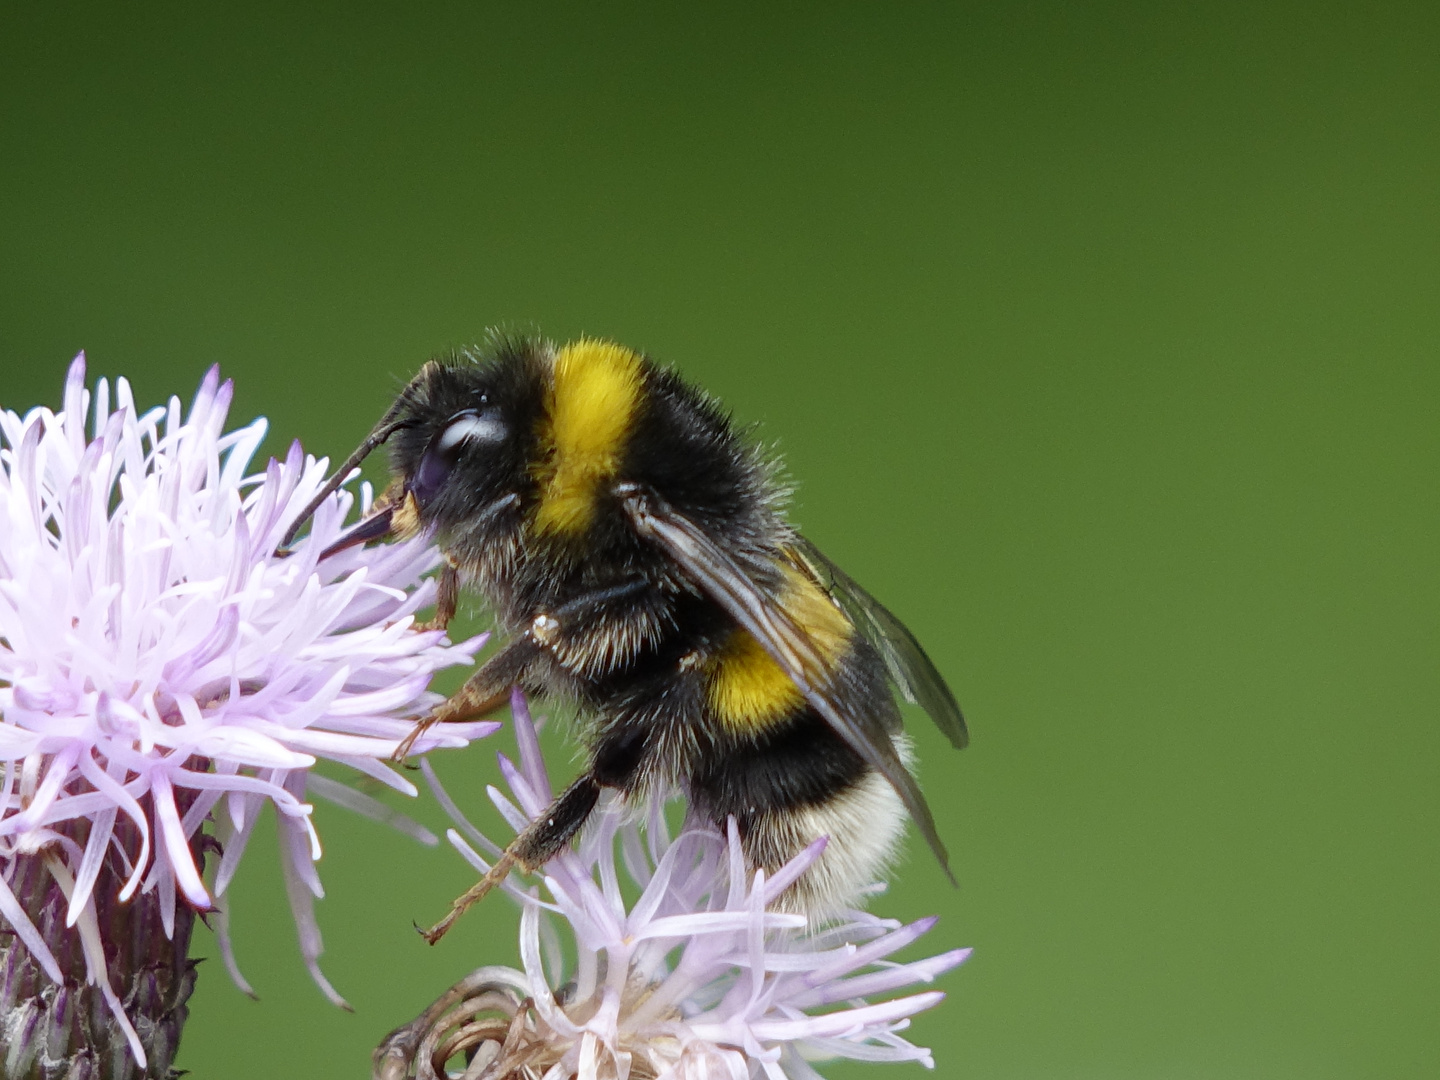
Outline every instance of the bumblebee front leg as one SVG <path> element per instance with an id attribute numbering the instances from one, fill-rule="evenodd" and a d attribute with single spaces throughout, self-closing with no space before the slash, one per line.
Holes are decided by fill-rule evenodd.
<path id="1" fill-rule="evenodd" d="M 448 630 L 448 625 L 455 615 L 458 607 L 459 583 L 458 569 L 448 560 L 444 565 L 437 583 L 436 612 L 432 619 L 414 624 L 413 629 L 420 632 L 439 630 Z"/>
<path id="2" fill-rule="evenodd" d="M 587 820 L 598 799 L 600 786 L 593 776 L 587 773 L 575 781 L 560 795 L 510 843 L 481 881 L 453 902 L 450 912 L 429 930 L 420 932 L 431 945 L 435 944 L 461 915 L 503 881 L 516 866 L 528 873 L 539 869 L 559 852 Z"/>
<path id="3" fill-rule="evenodd" d="M 458 691 L 420 720 L 392 754 L 392 760 L 404 762 L 416 740 L 428 729 L 439 723 L 459 722 L 494 711 L 508 702 L 512 686 L 519 682 L 525 671 L 540 653 L 542 646 L 531 635 L 527 634 L 511 642 L 482 664 Z"/>

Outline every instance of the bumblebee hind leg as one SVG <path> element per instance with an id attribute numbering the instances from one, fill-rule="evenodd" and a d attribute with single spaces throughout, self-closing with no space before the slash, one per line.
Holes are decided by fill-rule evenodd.
<path id="1" fill-rule="evenodd" d="M 503 881 L 515 867 L 531 873 L 553 858 L 569 841 L 589 817 L 598 799 L 600 786 L 588 772 L 575 781 L 543 812 L 507 846 L 481 881 L 455 900 L 446 916 L 427 931 L 420 931 L 429 944 L 435 944 L 461 915 Z"/>

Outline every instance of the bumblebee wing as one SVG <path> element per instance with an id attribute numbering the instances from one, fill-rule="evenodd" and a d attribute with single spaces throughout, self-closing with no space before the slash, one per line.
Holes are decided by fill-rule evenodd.
<path id="1" fill-rule="evenodd" d="M 721 547 L 702 528 L 652 494 L 630 484 L 617 491 L 637 532 L 662 548 L 696 587 L 730 614 L 788 674 L 807 701 L 862 759 L 875 769 L 892 785 L 946 872 L 950 876 L 947 854 L 926 801 L 877 718 L 857 710 L 854 695 L 839 694 L 823 655 L 802 627 L 754 582 L 738 561 Z"/>
<path id="2" fill-rule="evenodd" d="M 894 683 L 908 702 L 921 706 L 956 748 L 963 749 L 968 745 L 969 737 L 964 717 L 950 689 L 916 638 L 898 618 L 828 558 L 810 540 L 800 537 L 789 553 L 799 567 L 809 573 L 843 609 L 858 631 L 879 653 Z"/>

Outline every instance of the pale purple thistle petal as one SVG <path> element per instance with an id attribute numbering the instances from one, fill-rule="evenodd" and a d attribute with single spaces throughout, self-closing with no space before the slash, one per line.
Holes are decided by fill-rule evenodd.
<path id="1" fill-rule="evenodd" d="M 179 399 L 141 414 L 125 379 L 86 392 L 83 353 L 69 366 L 61 410 L 0 411 L 0 757 L 5 775 L 0 804 L 0 912 L 51 978 L 61 981 L 55 959 L 8 886 L 17 857 L 42 850 L 64 880 L 67 925 L 92 934 L 97 884 L 108 851 L 118 850 L 128 879 L 116 893 L 122 902 L 138 892 L 157 896 L 165 933 L 174 933 L 176 896 L 199 911 L 215 905 L 193 851 L 211 809 L 226 850 L 212 888 L 223 895 L 265 800 L 279 811 L 282 866 L 307 966 L 328 996 L 341 1002 L 318 969 L 321 942 L 312 903 L 322 893 L 314 864 L 321 850 L 305 798 L 310 768 L 321 757 L 344 763 L 412 795 L 416 789 L 388 761 L 416 718 L 441 699 L 426 689 L 436 670 L 472 661 L 482 637 L 451 645 L 440 632 L 413 632 L 414 613 L 433 600 L 434 582 L 421 578 L 440 558 L 426 538 L 317 558 L 340 533 L 356 498 L 344 490 L 320 505 L 307 538 L 285 556 L 274 550 L 292 520 L 325 480 L 326 462 L 306 457 L 297 444 L 258 475 L 245 475 L 267 429 L 263 419 L 223 434 L 234 386 L 210 369 L 185 417 Z M 328 798 L 434 842 L 425 830 L 367 797 L 326 780 L 319 785 Z M 447 726 L 419 741 L 415 750 L 462 746 L 498 725 L 473 723 Z M 116 1004 L 101 948 L 86 940 L 87 975 Z M 83 847 L 49 826 L 89 821 Z M 226 963 L 237 976 L 222 912 Z"/>
<path id="2" fill-rule="evenodd" d="M 532 1002 L 524 1074 L 551 1078 L 623 1078 L 642 1060 L 646 1074 L 669 1080 L 733 1077 L 749 1080 L 816 1080 L 810 1061 L 839 1058 L 876 1062 L 914 1061 L 933 1068 L 930 1053 L 899 1036 L 912 1016 L 939 1003 L 944 993 L 932 990 L 871 1002 L 867 998 L 927 983 L 966 960 L 968 948 L 901 964 L 888 959 L 933 927 L 934 918 L 907 925 L 856 910 L 818 926 L 774 906 L 787 887 L 821 854 L 826 840 L 819 840 L 773 875 L 747 873 L 734 821 L 724 835 L 692 819 L 672 843 L 665 834 L 661 807 L 651 804 L 643 830 L 617 798 L 610 798 L 597 809 L 580 844 L 547 863 L 542 880 L 549 900 L 509 879 L 504 888 L 522 904 L 519 950 L 523 973 L 483 968 L 490 1001 L 501 982 L 522 986 Z M 491 798 L 511 825 L 520 828 L 544 809 L 552 791 L 524 700 L 517 694 L 512 703 L 521 764 L 500 760 L 514 802 L 491 788 Z M 461 831 L 492 856 L 500 850 L 461 816 L 427 766 L 423 774 Z M 419 1021 L 392 1034 L 375 1059 L 393 1062 L 417 1041 Z M 452 1044 L 460 1019 L 429 1018 L 421 1047 Z M 574 968 L 560 971 L 560 950 L 546 947 L 546 926 L 570 936 Z M 619 883 L 617 851 L 641 894 L 627 909 Z M 490 864 L 454 829 L 449 840 L 480 871 Z M 500 1033 L 469 1029 L 475 1046 L 502 1041 Z M 528 1007 L 516 994 L 516 1013 Z M 461 1003 L 452 1016 L 470 1015 Z"/>

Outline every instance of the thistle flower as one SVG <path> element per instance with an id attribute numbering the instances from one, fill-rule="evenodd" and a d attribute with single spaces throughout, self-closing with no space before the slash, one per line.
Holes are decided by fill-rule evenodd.
<path id="1" fill-rule="evenodd" d="M 613 1078 L 817 1080 L 811 1060 L 841 1058 L 878 1062 L 916 1061 L 933 1068 L 930 1053 L 899 1036 L 910 1016 L 936 1005 L 945 995 L 932 990 L 869 1004 L 865 999 L 931 980 L 967 959 L 968 948 L 902 964 L 886 959 L 930 930 L 934 918 L 905 925 L 856 910 L 818 926 L 771 906 L 822 852 L 823 838 L 768 879 L 762 870 L 748 876 L 733 819 L 724 837 L 709 825 L 690 821 L 673 843 L 667 836 L 662 807 L 649 810 L 643 832 L 614 800 L 598 811 L 577 850 L 563 852 L 543 870 L 548 901 L 508 880 L 505 887 L 522 905 L 519 950 L 523 969 L 480 967 L 412 1023 L 393 1032 L 374 1054 L 376 1080 L 436 1080 L 456 1054 L 473 1055 L 463 1077 L 599 1080 Z M 522 697 L 512 701 L 522 765 L 500 760 L 513 802 L 491 788 L 491 799 L 517 833 L 548 806 L 552 791 Z M 424 762 L 426 778 L 464 835 L 452 828 L 449 839 L 479 873 L 500 850 L 464 819 Z M 616 851 L 640 897 L 628 906 L 621 888 Z"/>
<path id="2" fill-rule="evenodd" d="M 265 802 L 278 811 L 282 868 L 305 962 L 326 995 L 343 1005 L 318 968 L 321 943 L 312 901 L 323 894 L 314 864 L 322 853 L 306 792 L 380 816 L 390 812 L 368 796 L 310 772 L 318 757 L 338 762 L 410 795 L 416 788 L 385 763 L 418 715 L 439 699 L 426 689 L 434 671 L 472 660 L 480 639 L 452 645 L 439 632 L 415 633 L 412 615 L 429 601 L 434 587 L 420 578 L 439 558 L 423 539 L 323 557 L 355 499 L 344 491 L 320 506 L 310 536 L 285 557 L 274 554 L 281 535 L 323 481 L 326 462 L 304 456 L 298 444 L 258 476 L 245 474 L 267 428 L 263 419 L 224 435 L 233 388 L 211 369 L 184 418 L 179 401 L 140 413 L 125 380 L 87 393 L 83 353 L 70 366 L 61 411 L 0 412 L 0 911 L 22 946 L 1 949 L 0 988 L 6 1075 L 20 1075 L 12 1058 L 55 1060 L 77 1053 L 109 1077 L 128 1049 L 146 1075 L 166 1075 L 193 978 L 185 956 L 193 913 L 215 907 L 203 875 L 203 824 L 212 814 L 222 854 L 213 879 L 213 894 L 224 894 Z M 105 1047 L 83 1045 L 105 1011 L 87 1003 L 84 982 L 98 988 L 124 1037 Z M 474 723 L 435 729 L 415 749 L 461 746 L 496 726 Z M 223 955 L 241 988 L 248 989 L 235 967 L 222 911 L 216 913 Z"/>

